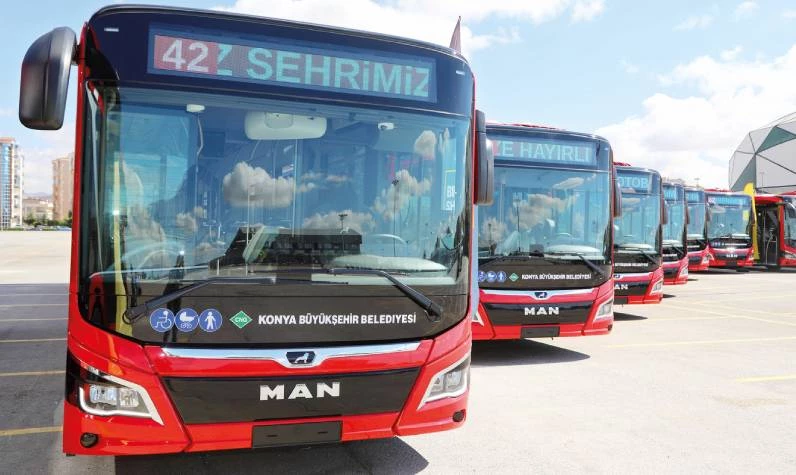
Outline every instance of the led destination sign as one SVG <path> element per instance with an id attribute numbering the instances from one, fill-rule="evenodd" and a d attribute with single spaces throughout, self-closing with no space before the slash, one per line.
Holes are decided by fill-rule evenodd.
<path id="1" fill-rule="evenodd" d="M 617 180 L 622 190 L 622 191 L 632 193 L 651 193 L 653 189 L 653 175 L 646 173 L 640 173 L 623 171 L 620 167 L 617 170 Z"/>
<path id="2" fill-rule="evenodd" d="M 596 165 L 596 144 L 590 142 L 536 138 L 530 138 L 526 140 L 507 139 L 503 137 L 491 138 L 496 159 L 520 160 L 524 161 L 580 165 Z"/>
<path id="3" fill-rule="evenodd" d="M 404 57 L 387 56 L 382 52 L 370 52 L 358 50 L 335 51 L 310 45 L 304 46 L 264 41 L 255 42 L 236 38 L 212 37 L 155 29 L 150 32 L 149 73 L 170 74 L 266 84 L 365 95 L 383 96 L 432 102 L 436 100 L 435 62 L 428 60 L 411 59 Z"/>
<path id="4" fill-rule="evenodd" d="M 688 203 L 694 204 L 695 203 L 699 204 L 704 202 L 704 196 L 703 192 L 699 191 L 686 191 L 686 196 Z"/>
<path id="5" fill-rule="evenodd" d="M 715 205 L 736 207 L 751 206 L 751 198 L 747 195 L 708 195 L 708 202 Z"/>
<path id="6" fill-rule="evenodd" d="M 673 186 L 664 186 L 664 196 L 665 200 L 669 201 L 678 202 L 683 201 L 684 198 L 683 193 L 683 189 Z"/>

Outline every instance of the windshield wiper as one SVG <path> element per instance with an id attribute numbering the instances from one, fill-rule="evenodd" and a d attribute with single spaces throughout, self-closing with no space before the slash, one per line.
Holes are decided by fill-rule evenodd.
<path id="1" fill-rule="evenodd" d="M 643 249 L 635 247 L 626 247 L 618 244 L 614 247 L 622 250 L 629 251 L 638 252 L 646 258 L 653 264 L 658 264 L 658 262 L 653 255 L 649 254 L 648 252 Z"/>
<path id="2" fill-rule="evenodd" d="M 394 275 L 383 270 L 375 269 L 335 268 L 330 268 L 325 271 L 332 275 L 373 275 L 382 277 L 390 281 L 397 288 L 426 311 L 431 322 L 438 322 L 442 316 L 443 310 L 442 306 L 435 302 L 425 295 L 394 277 Z"/>
<path id="3" fill-rule="evenodd" d="M 276 277 L 262 277 L 256 278 L 234 277 L 213 277 L 205 280 L 199 281 L 152 299 L 142 304 L 127 309 L 124 314 L 125 323 L 131 324 L 141 317 L 146 315 L 157 309 L 194 291 L 210 285 L 218 283 L 241 284 L 248 284 L 252 283 L 261 284 L 269 283 L 272 284 L 276 282 Z"/>
<path id="4" fill-rule="evenodd" d="M 582 253 L 576 252 L 561 252 L 549 253 L 552 255 L 559 255 L 563 256 L 568 255 L 572 255 L 576 256 L 588 267 L 593 271 L 599 274 L 604 278 L 607 278 L 608 276 L 605 271 L 595 264 L 590 260 Z"/>
<path id="5" fill-rule="evenodd" d="M 194 283 L 152 299 L 142 304 L 127 309 L 124 314 L 125 322 L 129 324 L 159 308 L 194 291 L 213 284 L 275 284 L 281 280 L 305 281 L 302 279 L 284 279 L 279 275 L 292 274 L 300 274 L 321 273 L 333 275 L 376 275 L 387 279 L 406 295 L 425 310 L 432 322 L 437 322 L 441 317 L 443 310 L 441 306 L 420 292 L 398 280 L 391 274 L 385 271 L 376 269 L 320 268 L 316 269 L 292 269 L 272 271 L 273 275 L 268 277 L 214 277 Z M 313 281 L 312 284 L 323 284 L 334 285 L 332 282 Z"/>
<path id="6" fill-rule="evenodd" d="M 545 256 L 544 252 L 535 250 L 524 254 L 498 255 L 488 256 L 479 258 L 479 263 L 486 264 L 495 261 L 501 262 L 506 261 L 527 261 L 533 258 L 544 258 Z"/>

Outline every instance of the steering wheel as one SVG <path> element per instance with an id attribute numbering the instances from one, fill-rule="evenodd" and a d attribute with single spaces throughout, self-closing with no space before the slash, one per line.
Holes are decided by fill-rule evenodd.
<path id="1" fill-rule="evenodd" d="M 161 248 L 149 251 L 146 255 L 140 262 L 138 265 L 138 268 L 143 269 L 149 268 L 148 264 L 150 260 L 154 258 L 159 255 L 161 255 L 165 257 L 173 255 L 174 259 L 167 259 L 166 262 L 170 263 L 165 266 L 156 266 L 159 267 L 171 267 L 177 260 L 181 254 L 180 252 L 172 248 Z"/>

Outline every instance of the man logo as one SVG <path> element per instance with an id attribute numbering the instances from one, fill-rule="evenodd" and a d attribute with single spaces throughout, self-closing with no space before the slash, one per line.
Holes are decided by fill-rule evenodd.
<path id="1" fill-rule="evenodd" d="M 625 283 L 616 283 L 614 287 L 615 290 L 629 290 L 629 284 Z"/>
<path id="2" fill-rule="evenodd" d="M 295 384 L 291 389 L 286 397 L 286 387 L 284 384 L 270 385 L 260 385 L 260 401 L 275 400 L 281 400 L 308 399 L 329 397 L 334 398 L 340 397 L 340 382 L 331 382 L 330 384 L 319 382 L 315 384 L 315 390 L 314 394 L 307 384 Z"/>
<path id="3" fill-rule="evenodd" d="M 287 352 L 286 356 L 289 363 L 293 365 L 309 365 L 313 363 L 315 358 L 315 353 L 311 351 L 304 352 L 300 351 L 298 352 Z"/>
<path id="4" fill-rule="evenodd" d="M 560 313 L 560 308 L 556 306 L 551 306 L 547 307 L 524 307 L 524 316 L 541 316 L 554 315 L 558 316 Z"/>
<path id="5" fill-rule="evenodd" d="M 549 296 L 548 292 L 544 291 L 537 291 L 539 292 L 534 292 L 534 297 L 535 295 L 536 299 L 543 300 L 547 299 Z"/>

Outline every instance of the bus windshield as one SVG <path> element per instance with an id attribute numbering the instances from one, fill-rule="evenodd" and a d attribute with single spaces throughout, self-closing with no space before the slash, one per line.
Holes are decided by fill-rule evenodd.
<path id="1" fill-rule="evenodd" d="M 89 114 L 85 205 L 94 209 L 88 221 L 93 234 L 86 246 L 84 277 L 99 273 L 135 272 L 138 279 L 205 279 L 212 276 L 245 277 L 276 270 L 324 267 L 347 267 L 382 270 L 422 279 L 422 285 L 451 285 L 458 281 L 466 242 L 465 209 L 466 160 L 469 132 L 468 120 L 417 113 L 399 113 L 371 108 L 347 107 L 151 89 L 102 87 L 89 84 Z M 368 284 L 392 285 L 387 281 L 369 278 Z"/>
<path id="2" fill-rule="evenodd" d="M 663 243 L 672 246 L 684 246 L 682 242 L 686 219 L 685 220 L 686 207 L 682 189 L 671 186 L 664 186 L 664 195 L 666 199 L 666 204 L 668 212 L 668 222 L 663 227 Z"/>
<path id="3" fill-rule="evenodd" d="M 570 170 L 550 168 L 525 168 L 496 165 L 495 178 L 496 197 L 492 206 L 479 208 L 479 255 L 507 255 L 537 253 L 575 252 L 592 259 L 610 260 L 609 250 L 605 244 L 608 234 L 607 228 L 610 224 L 610 173 L 590 170 Z"/>
<path id="4" fill-rule="evenodd" d="M 711 218 L 708 224 L 708 236 L 710 239 L 719 238 L 742 238 L 746 239 L 750 238 L 749 231 L 749 227 L 751 211 L 751 199 L 749 196 L 731 195 L 708 195 L 708 200 L 710 208 Z"/>
<path id="5" fill-rule="evenodd" d="M 796 197 L 790 196 L 783 196 L 784 207 L 783 211 L 784 215 L 784 238 L 788 246 L 796 247 Z"/>
<path id="6" fill-rule="evenodd" d="M 657 253 L 660 248 L 660 237 L 659 230 L 661 222 L 661 186 L 659 174 L 647 171 L 628 169 L 624 167 L 617 167 L 617 180 L 621 189 L 622 197 L 622 216 L 614 219 L 615 225 L 614 242 L 616 247 L 620 249 Z"/>
<path id="7" fill-rule="evenodd" d="M 686 191 L 686 195 L 688 204 L 689 220 L 687 227 L 687 235 L 688 239 L 705 239 L 706 210 L 705 197 L 703 192 L 699 191 Z"/>

